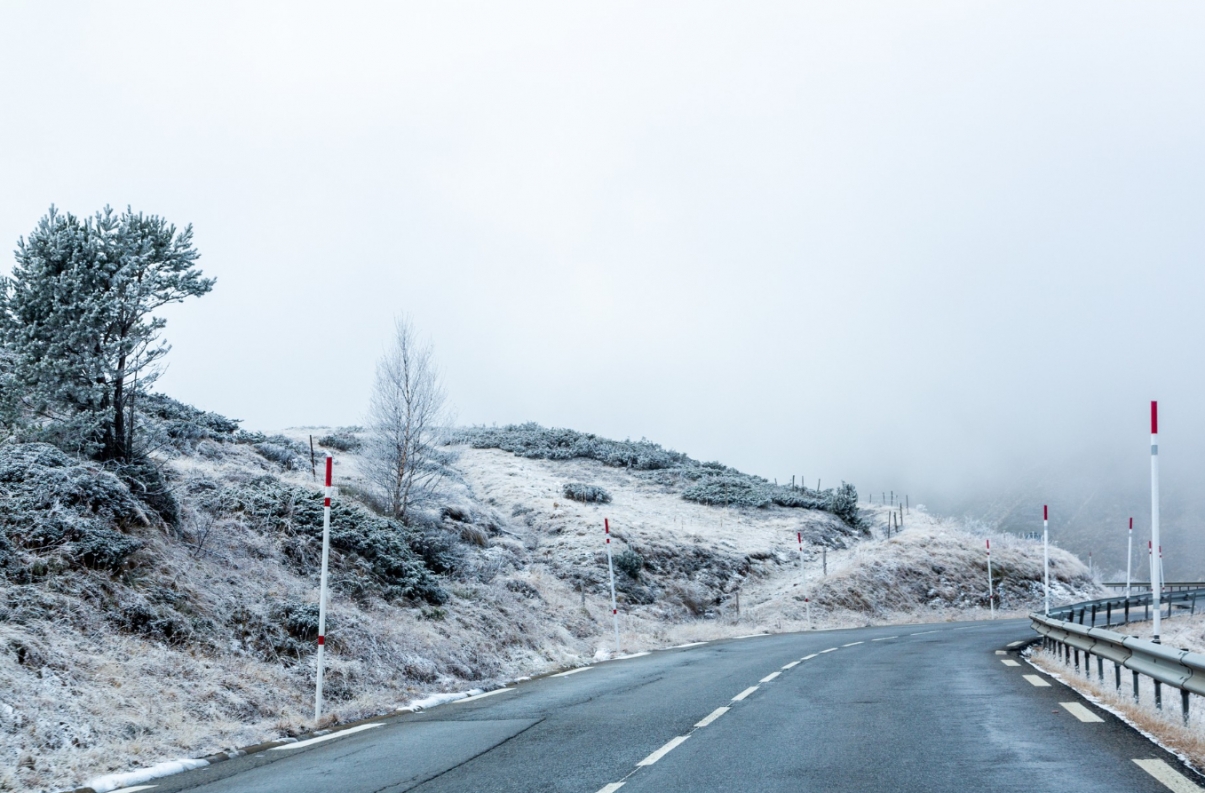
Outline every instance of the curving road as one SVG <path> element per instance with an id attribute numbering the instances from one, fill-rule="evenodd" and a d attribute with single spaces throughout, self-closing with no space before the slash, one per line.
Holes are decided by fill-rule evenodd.
<path id="1" fill-rule="evenodd" d="M 714 642 L 600 664 L 572 674 L 531 680 L 506 691 L 385 720 L 378 725 L 306 746 L 267 751 L 157 781 L 155 793 L 184 790 L 206 793 L 363 793 L 493 791 L 622 792 L 843 791 L 1024 791 L 1160 793 L 1194 790 L 1190 771 L 1123 723 L 1023 662 L 1007 645 L 1033 637 L 1025 620 L 785 634 Z"/>

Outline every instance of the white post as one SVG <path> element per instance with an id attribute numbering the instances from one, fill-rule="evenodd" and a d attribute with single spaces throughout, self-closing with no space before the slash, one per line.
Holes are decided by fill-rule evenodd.
<path id="1" fill-rule="evenodd" d="M 987 566 L 989 589 L 989 604 L 991 617 L 993 620 L 995 616 L 994 609 L 994 594 L 992 578 L 992 574 L 990 550 L 990 538 L 986 540 L 987 558 Z"/>
<path id="2" fill-rule="evenodd" d="M 1043 505 L 1043 536 L 1044 566 L 1045 611 L 1045 614 L 1048 618 L 1050 607 L 1050 585 L 1049 564 L 1048 541 L 1048 505 Z"/>
<path id="3" fill-rule="evenodd" d="M 618 619 L 617 604 L 614 573 L 612 557 L 611 540 L 609 528 L 609 519 L 604 518 L 604 522 L 606 537 L 606 545 L 610 584 L 611 600 L 613 616 L 616 650 L 616 655 L 620 655 L 620 636 Z"/>
<path id="4" fill-rule="evenodd" d="M 329 451 L 326 456 L 324 511 L 320 584 L 316 690 L 315 695 L 315 724 L 317 724 L 321 716 L 323 700 L 323 671 L 327 598 L 330 521 L 331 513 L 332 475 L 333 459 Z"/>
<path id="5" fill-rule="evenodd" d="M 1159 550 L 1161 558 L 1159 499 L 1158 462 L 1158 440 L 1157 401 L 1151 401 L 1151 545 Z M 1160 643 L 1161 624 L 1160 607 L 1162 585 L 1161 563 L 1157 563 L 1152 553 L 1151 558 L 1151 577 L 1153 625 L 1153 643 Z"/>
<path id="6" fill-rule="evenodd" d="M 1131 573 L 1132 551 L 1133 529 L 1133 518 L 1129 517 L 1129 524 L 1127 546 L 1126 590 L 1126 595 L 1128 598 L 1131 594 Z"/>

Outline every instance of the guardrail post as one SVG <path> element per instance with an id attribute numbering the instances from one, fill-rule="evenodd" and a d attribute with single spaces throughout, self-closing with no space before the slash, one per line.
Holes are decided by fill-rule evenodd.
<path id="1" fill-rule="evenodd" d="M 1112 603 L 1111 601 L 1106 604 L 1106 628 L 1111 627 L 1111 615 Z"/>
<path id="2" fill-rule="evenodd" d="M 1097 657 L 1098 677 L 1099 682 L 1103 683 L 1103 657 L 1098 655 Z"/>
<path id="3" fill-rule="evenodd" d="M 1115 672 L 1116 684 L 1115 688 L 1117 692 L 1120 692 L 1121 684 L 1121 665 L 1115 662 Z"/>
<path id="4" fill-rule="evenodd" d="M 1097 607 L 1094 603 L 1091 609 L 1091 626 L 1095 627 L 1096 618 L 1097 612 Z"/>
<path id="5" fill-rule="evenodd" d="M 1078 648 L 1073 648 L 1074 658 L 1074 667 L 1076 672 L 1078 673 L 1080 666 L 1079 659 L 1080 661 L 1080 652 Z"/>
<path id="6" fill-rule="evenodd" d="M 1187 725 L 1189 721 L 1189 692 L 1185 689 L 1180 689 L 1181 699 L 1182 713 L 1184 724 Z"/>
<path id="7" fill-rule="evenodd" d="M 1150 617 L 1149 611 L 1150 605 L 1149 601 L 1145 601 L 1143 605 L 1144 609 L 1144 621 L 1149 621 Z"/>
<path id="8" fill-rule="evenodd" d="M 1138 703 L 1140 699 L 1139 676 L 1138 672 L 1132 670 L 1133 696 L 1135 703 Z"/>
<path id="9" fill-rule="evenodd" d="M 1162 710 L 1161 681 L 1155 679 L 1153 680 L 1154 686 L 1154 691 L 1155 705 L 1157 710 Z"/>
<path id="10" fill-rule="evenodd" d="M 1130 600 L 1128 595 L 1125 600 L 1124 609 L 1124 623 L 1128 624 L 1129 620 Z"/>

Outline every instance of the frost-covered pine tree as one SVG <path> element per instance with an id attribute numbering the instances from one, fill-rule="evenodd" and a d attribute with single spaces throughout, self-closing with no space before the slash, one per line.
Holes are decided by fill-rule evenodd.
<path id="1" fill-rule="evenodd" d="M 52 207 L 29 236 L 18 241 L 12 278 L 0 279 L 0 335 L 9 356 L 11 384 L 19 390 L 19 404 L 9 410 L 9 419 L 22 422 L 29 431 L 72 451 L 103 460 L 128 461 L 132 456 L 134 415 L 138 393 L 143 392 L 157 377 L 156 363 L 170 348 L 159 336 L 166 322 L 152 313 L 161 307 L 210 292 L 215 280 L 204 278 L 195 264 L 200 255 L 193 246 L 191 225 L 180 231 L 160 217 L 127 211 L 119 214 L 108 207 L 89 218 L 81 219 Z"/>

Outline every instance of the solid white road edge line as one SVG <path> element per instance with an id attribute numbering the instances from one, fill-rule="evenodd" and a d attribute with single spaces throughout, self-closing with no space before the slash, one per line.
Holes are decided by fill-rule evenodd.
<path id="1" fill-rule="evenodd" d="M 740 701 L 744 699 L 756 691 L 760 687 L 756 686 L 751 686 L 732 698 L 731 702 L 732 701 Z"/>
<path id="2" fill-rule="evenodd" d="M 650 654 L 650 651 L 645 651 L 624 655 L 620 655 L 611 660 L 622 660 L 636 658 L 646 656 Z"/>
<path id="3" fill-rule="evenodd" d="M 1132 761 L 1153 777 L 1175 793 L 1199 793 L 1202 789 L 1188 778 L 1176 771 L 1164 761 L 1157 759 L 1136 759 Z"/>
<path id="4" fill-rule="evenodd" d="M 663 746 L 638 763 L 637 766 L 648 766 L 654 764 L 675 748 L 680 745 L 690 737 L 688 736 L 679 736 L 672 739 Z"/>
<path id="5" fill-rule="evenodd" d="M 551 675 L 551 677 L 563 677 L 575 674 L 595 668 L 591 666 L 587 666 L 573 669 L 568 671 Z"/>
<path id="6" fill-rule="evenodd" d="M 759 683 L 765 683 L 769 682 L 773 680 L 781 674 L 781 671 L 776 671 L 759 680 Z"/>
<path id="7" fill-rule="evenodd" d="M 861 641 L 857 641 L 855 642 L 854 642 L 842 645 L 842 647 L 846 647 L 846 648 L 862 644 L 865 642 Z"/>
<path id="8" fill-rule="evenodd" d="M 608 784 L 599 790 L 597 793 L 613 793 L 621 788 L 625 783 L 623 782 L 619 782 L 617 783 L 612 783 Z"/>
<path id="9" fill-rule="evenodd" d="M 472 696 L 458 700 L 456 700 L 456 703 L 464 703 L 473 701 L 514 690 L 514 687 L 497 689 Z"/>
<path id="10" fill-rule="evenodd" d="M 791 669 L 800 663 L 800 661 L 794 661 L 784 666 L 783 665 L 782 670 L 787 670 Z"/>
<path id="11" fill-rule="evenodd" d="M 681 649 L 694 647 L 704 645 L 708 643 L 707 641 L 698 641 L 700 642 L 695 642 L 678 645 L 668 649 Z"/>
<path id="12" fill-rule="evenodd" d="M 697 728 L 701 728 L 707 726 L 730 710 L 730 708 L 726 706 L 716 709 L 702 720 L 694 725 Z"/>
<path id="13" fill-rule="evenodd" d="M 384 726 L 380 723 L 362 725 L 322 736 L 279 746 L 271 747 L 270 751 L 289 750 L 301 748 L 342 737 L 348 735 Z"/>
<path id="14" fill-rule="evenodd" d="M 1086 723 L 1102 723 L 1104 720 L 1083 705 L 1077 702 L 1060 702 L 1059 705 L 1068 711 L 1080 721 Z"/>
<path id="15" fill-rule="evenodd" d="M 1027 674 L 1022 677 L 1036 687 L 1050 687 L 1050 683 L 1039 676 L 1035 674 Z"/>
<path id="16" fill-rule="evenodd" d="M 1010 659 L 1001 659 L 1001 663 L 1006 666 L 1011 667 L 1018 667 L 1022 665 L 1018 662 Z"/>

